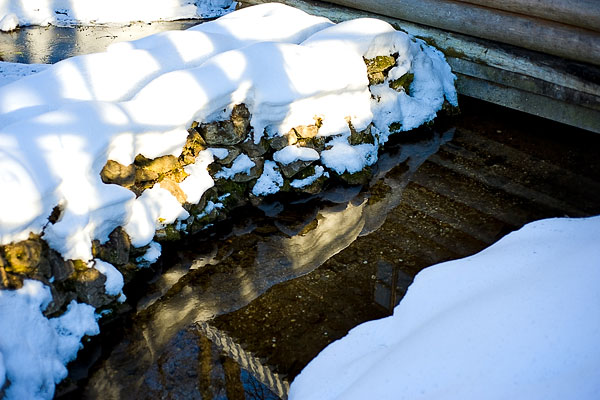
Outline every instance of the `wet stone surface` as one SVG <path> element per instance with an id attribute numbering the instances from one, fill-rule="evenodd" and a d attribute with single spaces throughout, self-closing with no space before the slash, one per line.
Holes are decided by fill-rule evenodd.
<path id="1" fill-rule="evenodd" d="M 104 322 L 103 333 L 86 346 L 79 361 L 71 365 L 71 379 L 59 387 L 63 398 L 283 398 L 288 384 L 327 344 L 341 337 L 359 323 L 389 315 L 419 271 L 435 263 L 473 254 L 530 221 L 546 217 L 600 214 L 600 165 L 593 150 L 600 146 L 600 137 L 476 101 L 462 99 L 463 114 L 436 123 L 432 129 L 397 137 L 387 146 L 373 172 L 375 176 L 366 187 L 342 185 L 317 196 L 285 196 L 257 208 L 245 207 L 217 227 L 174 245 L 165 246 L 161 260 L 142 278 L 125 288 L 135 312 Z M 77 374 L 87 377 L 75 383 Z"/>

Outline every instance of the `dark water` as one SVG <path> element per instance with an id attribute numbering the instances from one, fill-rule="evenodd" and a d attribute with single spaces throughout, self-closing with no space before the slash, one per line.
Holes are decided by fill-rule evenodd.
<path id="1" fill-rule="evenodd" d="M 462 115 L 440 119 L 433 127 L 395 137 L 381 155 L 369 187 L 335 187 L 318 196 L 279 198 L 260 208 L 245 208 L 210 232 L 164 246 L 161 260 L 124 289 L 129 298 L 120 315 L 103 317 L 102 334 L 90 340 L 70 368 L 70 377 L 57 388 L 57 398 L 122 399 L 272 399 L 285 398 L 290 381 L 329 343 L 342 337 L 357 324 L 389 315 L 419 271 L 427 266 L 476 253 L 529 221 L 556 216 L 577 217 L 600 214 L 600 163 L 597 156 L 600 136 L 466 98 L 460 98 Z M 0 53 L 6 61 L 53 62 L 68 56 L 100 50 L 106 43 L 154 32 L 146 29 L 180 29 L 189 26 L 187 21 L 178 26 L 134 24 L 129 28 L 28 28 L 12 34 L 0 34 Z"/>
<path id="2" fill-rule="evenodd" d="M 441 119 L 433 127 L 395 138 L 381 155 L 369 187 L 336 187 L 316 197 L 280 199 L 259 209 L 246 208 L 216 230 L 166 248 L 149 285 L 136 287 L 140 299 L 131 306 L 135 311 L 106 325 L 104 334 L 84 350 L 84 357 L 97 358 L 88 376 L 76 385 L 62 384 L 65 397 L 102 398 L 228 398 L 266 399 L 284 397 L 290 381 L 328 344 L 341 337 L 359 323 L 389 315 L 419 271 L 432 264 L 476 253 L 527 222 L 548 217 L 565 216 L 578 217 L 600 213 L 600 168 L 595 149 L 600 148 L 600 136 L 469 99 L 462 98 L 463 115 Z"/>

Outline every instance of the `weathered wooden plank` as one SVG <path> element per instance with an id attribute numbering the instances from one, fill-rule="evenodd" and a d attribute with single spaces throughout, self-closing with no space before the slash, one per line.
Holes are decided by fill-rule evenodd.
<path id="1" fill-rule="evenodd" d="M 553 83 L 549 82 L 526 75 L 512 72 L 485 65 L 478 64 L 468 60 L 451 57 L 447 57 L 448 62 L 454 72 L 480 79 L 501 84 L 501 85 L 544 96 L 568 103 L 600 111 L 600 97 Z"/>
<path id="2" fill-rule="evenodd" d="M 598 32 L 550 21 L 538 19 L 514 13 L 448 0 L 381 0 L 375 1 L 353 0 L 328 0 L 332 3 L 431 26 L 447 30 L 518 46 L 579 61 L 600 65 L 600 33 Z"/>
<path id="3" fill-rule="evenodd" d="M 586 28 L 591 30 L 600 31 L 600 1 L 596 0 L 488 0 L 456 0 L 458 1 L 516 13 L 520 14 L 533 16 L 570 25 Z"/>
<path id="4" fill-rule="evenodd" d="M 504 86 L 496 83 L 457 73 L 458 78 L 456 84 L 459 93 L 514 109 L 536 115 L 597 133 L 600 133 L 600 111 L 565 102 L 544 96 L 510 87 Z"/>

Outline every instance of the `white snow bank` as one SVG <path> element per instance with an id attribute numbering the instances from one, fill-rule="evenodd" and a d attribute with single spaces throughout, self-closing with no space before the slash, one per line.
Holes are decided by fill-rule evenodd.
<path id="1" fill-rule="evenodd" d="M 50 290 L 39 281 L 25 280 L 23 288 L 15 291 L 0 291 L 0 388 L 4 382 L 7 386 L 5 393 L 7 399 L 49 399 L 53 397 L 55 384 L 67 376 L 66 364 L 74 359 L 81 346 L 80 342 L 83 335 L 94 335 L 99 332 L 92 306 L 71 302 L 66 313 L 58 318 L 46 319 L 42 313 L 51 300 Z"/>
<path id="2" fill-rule="evenodd" d="M 430 267 L 420 272 L 391 317 L 363 324 L 354 329 L 344 338 L 328 346 L 304 369 L 291 386 L 289 399 L 509 399 L 596 399 L 600 393 L 600 307 L 600 216 L 586 219 L 548 219 L 529 224 L 476 255 Z"/>
<path id="3" fill-rule="evenodd" d="M 231 0 L 87 0 L 83 1 L 65 0 L 1 0 L 0 5 L 0 29 L 5 31 L 12 30 L 17 26 L 38 25 L 44 26 L 49 24 L 60 26 L 89 25 L 123 23 L 134 21 L 169 21 L 181 19 L 210 18 L 218 17 L 234 10 L 237 3 Z M 4 26 L 6 18 L 11 18 Z"/>
<path id="4" fill-rule="evenodd" d="M 0 18 L 0 31 L 7 32 L 9 32 L 16 29 L 19 25 L 19 19 L 17 15 L 13 13 L 9 13 L 4 15 Z"/>
<path id="5" fill-rule="evenodd" d="M 104 242 L 115 227 L 124 226 L 136 247 L 151 242 L 155 229 L 189 216 L 170 192 L 156 186 L 136 199 L 132 192 L 120 186 L 103 184 L 99 173 L 109 158 L 127 166 L 139 154 L 152 158 L 168 154 L 178 156 L 185 142 L 187 129 L 194 120 L 206 122 L 228 117 L 234 104 L 245 103 L 252 115 L 251 124 L 257 142 L 266 130 L 270 136 L 284 134 L 294 127 L 314 124 L 316 115 L 322 119 L 319 136 L 335 136 L 336 143 L 341 143 L 350 135 L 349 120 L 357 131 L 375 122 L 379 142 L 386 142 L 389 131 L 386 120 L 402 121 L 404 129 L 433 117 L 445 98 L 455 103 L 454 79 L 442 56 L 381 21 L 370 19 L 355 20 L 335 25 L 329 21 L 277 3 L 272 3 L 243 9 L 185 31 L 161 33 L 129 43 L 119 43 L 107 52 L 76 57 L 58 63 L 41 72 L 0 87 L 0 228 L 0 244 L 26 239 L 30 232 L 41 233 L 51 246 L 66 258 L 92 260 L 91 241 L 97 239 Z M 389 54 L 405 50 L 399 57 L 415 77 L 411 94 L 395 92 L 382 97 L 381 104 L 371 98 L 363 57 L 367 54 Z M 320 159 L 324 167 L 354 172 L 377 161 L 377 145 L 335 146 Z M 213 158 L 207 153 L 185 169 L 191 175 L 180 185 L 189 203 L 196 203 L 213 182 L 205 167 Z M 277 153 L 282 162 L 319 159 L 315 150 L 291 146 Z M 56 223 L 48 224 L 48 217 L 57 205 L 63 212 Z M 241 156 L 238 167 L 244 172 L 251 165 Z M 277 185 L 255 192 L 270 193 Z"/>
<path id="6" fill-rule="evenodd" d="M 0 86 L 3 86 L 7 84 L 15 81 L 22 78 L 44 70 L 50 65 L 46 64 L 27 64 L 15 63 L 0 61 Z"/>

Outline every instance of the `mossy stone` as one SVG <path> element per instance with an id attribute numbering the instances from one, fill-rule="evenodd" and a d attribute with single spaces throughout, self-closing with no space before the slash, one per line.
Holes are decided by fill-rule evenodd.
<path id="1" fill-rule="evenodd" d="M 392 81 L 389 83 L 389 87 L 399 92 L 403 90 L 406 94 L 410 95 L 410 86 L 412 83 L 414 79 L 414 74 L 410 73 L 406 73 L 401 77 L 397 79 Z"/>

